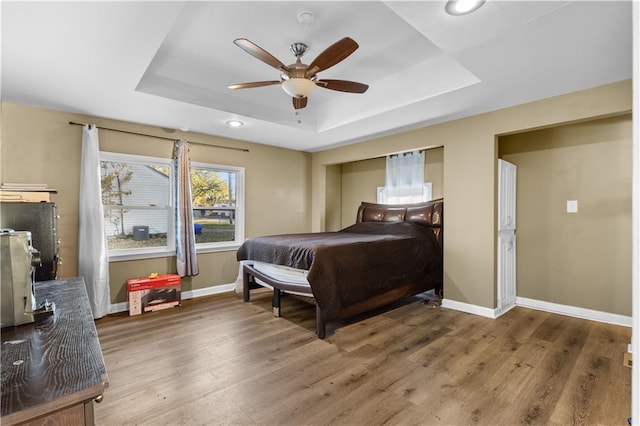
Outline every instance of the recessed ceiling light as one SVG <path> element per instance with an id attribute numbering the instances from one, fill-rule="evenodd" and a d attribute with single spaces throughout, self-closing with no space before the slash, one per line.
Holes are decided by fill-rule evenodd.
<path id="1" fill-rule="evenodd" d="M 235 128 L 243 126 L 245 124 L 241 121 L 237 120 L 230 120 L 225 123 L 229 126 Z"/>
<path id="2" fill-rule="evenodd" d="M 448 0 L 445 6 L 446 12 L 451 15 L 462 15 L 470 13 L 478 9 L 484 4 L 485 0 Z"/>

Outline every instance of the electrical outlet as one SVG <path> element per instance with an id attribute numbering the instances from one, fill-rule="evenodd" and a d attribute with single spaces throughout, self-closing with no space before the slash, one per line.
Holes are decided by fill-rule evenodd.
<path id="1" fill-rule="evenodd" d="M 578 211 L 578 201 L 576 200 L 567 200 L 567 202 L 566 209 L 567 213 L 577 213 Z"/>

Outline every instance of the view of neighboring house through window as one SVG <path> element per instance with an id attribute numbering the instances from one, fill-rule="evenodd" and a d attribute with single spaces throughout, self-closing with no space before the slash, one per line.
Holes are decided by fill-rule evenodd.
<path id="1" fill-rule="evenodd" d="M 174 212 L 171 192 L 174 187 L 174 176 L 170 159 L 101 152 L 101 181 L 105 223 L 110 259 L 129 259 L 139 257 L 170 255 L 175 253 L 174 232 Z M 243 214 L 242 210 L 244 169 L 200 163 L 192 163 L 192 198 L 197 250 L 202 251 L 215 250 L 236 245 L 243 240 Z"/>
<path id="2" fill-rule="evenodd" d="M 140 253 L 145 253 L 174 250 L 173 237 L 173 219 L 171 201 L 172 176 L 171 167 L 172 160 L 110 153 L 101 153 L 101 182 L 105 224 L 108 244 L 109 254 Z"/>

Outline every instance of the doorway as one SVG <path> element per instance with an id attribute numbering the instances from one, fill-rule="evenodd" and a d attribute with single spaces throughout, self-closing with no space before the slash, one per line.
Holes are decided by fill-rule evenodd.
<path id="1" fill-rule="evenodd" d="M 622 317 L 631 316 L 631 194 L 632 170 L 631 153 L 632 143 L 631 114 L 622 115 L 499 137 L 498 152 L 500 158 L 518 166 L 516 210 L 518 227 L 516 260 L 517 300 L 582 308 Z"/>

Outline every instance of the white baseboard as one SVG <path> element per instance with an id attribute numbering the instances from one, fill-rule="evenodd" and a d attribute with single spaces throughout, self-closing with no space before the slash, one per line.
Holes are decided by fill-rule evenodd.
<path id="1" fill-rule="evenodd" d="M 205 296 L 235 291 L 235 283 L 227 284 L 186 291 L 181 293 L 181 299 L 184 300 Z M 128 310 L 127 302 L 123 302 L 110 305 L 109 313 L 115 313 L 124 312 Z"/>
<path id="2" fill-rule="evenodd" d="M 473 314 L 493 319 L 497 318 L 498 316 L 497 310 L 489 308 L 479 306 L 457 301 L 447 299 L 443 299 L 441 306 L 447 308 L 459 311 Z"/>
<path id="3" fill-rule="evenodd" d="M 127 302 L 122 302 L 120 303 L 111 304 L 109 310 L 109 314 L 110 314 L 128 311 Z"/>
<path id="4" fill-rule="evenodd" d="M 182 298 L 183 300 L 205 296 L 235 291 L 235 284 L 233 283 L 209 287 L 182 292 Z"/>
<path id="5" fill-rule="evenodd" d="M 516 306 L 519 306 L 568 316 L 601 322 L 629 327 L 633 326 L 631 317 L 594 310 L 542 301 L 521 297 L 516 297 Z M 501 313 L 497 308 L 493 309 L 466 303 L 447 299 L 442 299 L 442 307 L 473 314 L 493 319 L 497 318 L 509 310 L 508 308 Z"/>
<path id="6" fill-rule="evenodd" d="M 560 304 L 521 297 L 516 297 L 516 306 L 520 306 L 569 316 L 618 325 L 632 327 L 632 317 L 589 309 Z"/>
<path id="7" fill-rule="evenodd" d="M 543 301 L 521 297 L 516 297 L 516 306 L 520 306 L 533 309 L 580 318 L 590 320 L 624 326 L 628 327 L 632 327 L 632 317 L 583 308 Z M 493 309 L 443 298 L 441 307 L 477 315 L 488 318 L 495 319 L 510 309 L 500 312 L 497 308 Z M 235 283 L 209 287 L 182 292 L 181 296 L 182 300 L 235 291 Z M 128 311 L 127 302 L 122 302 L 110 305 L 109 313 L 115 313 Z"/>

